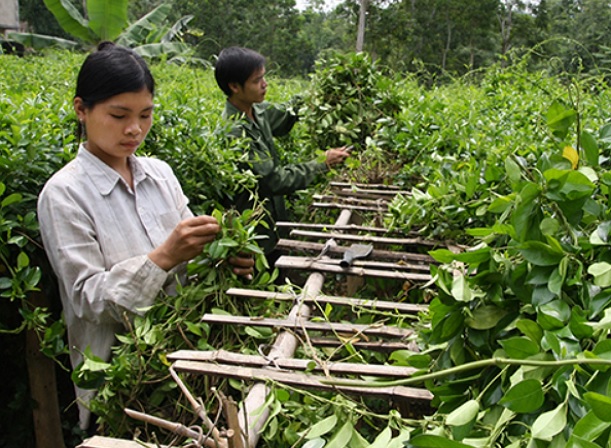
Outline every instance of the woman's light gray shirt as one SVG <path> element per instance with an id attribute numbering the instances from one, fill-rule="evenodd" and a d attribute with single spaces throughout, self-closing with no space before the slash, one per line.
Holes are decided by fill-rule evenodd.
<path id="1" fill-rule="evenodd" d="M 111 348 L 115 341 L 115 334 L 124 331 L 124 312 L 140 314 L 151 305 L 161 289 L 172 295 L 177 279 L 184 276 L 184 264 L 168 273 L 151 261 L 147 254 L 164 242 L 179 222 L 192 215 L 179 183 L 168 164 L 156 159 L 131 156 L 129 162 L 133 176 L 133 191 L 118 173 L 81 146 L 76 158 L 52 176 L 43 189 L 38 200 L 38 215 L 43 243 L 58 280 L 73 367 L 77 366 L 83 361 L 82 353 L 87 347 L 95 355 L 106 361 L 110 359 Z M 81 406 L 81 426 L 87 427 L 89 420 L 89 412 Z M 86 401 L 91 392 L 77 389 L 77 395 Z"/>

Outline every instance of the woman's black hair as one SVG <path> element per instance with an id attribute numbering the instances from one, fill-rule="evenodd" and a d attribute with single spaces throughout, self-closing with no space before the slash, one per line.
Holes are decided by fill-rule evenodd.
<path id="1" fill-rule="evenodd" d="M 218 85 L 223 92 L 230 98 L 232 92 L 229 86 L 230 83 L 237 83 L 242 86 L 255 71 L 265 66 L 265 57 L 259 53 L 251 49 L 233 46 L 222 50 L 218 57 L 215 67 L 215 78 Z"/>
<path id="2" fill-rule="evenodd" d="M 145 88 L 154 96 L 155 84 L 154 79 L 144 59 L 132 50 L 107 41 L 99 44 L 96 51 L 88 55 L 78 73 L 75 96 L 81 98 L 86 108 L 92 108 L 98 103 L 116 95 L 128 92 L 137 92 Z M 82 126 L 79 122 L 77 134 L 80 138 L 83 132 Z"/>

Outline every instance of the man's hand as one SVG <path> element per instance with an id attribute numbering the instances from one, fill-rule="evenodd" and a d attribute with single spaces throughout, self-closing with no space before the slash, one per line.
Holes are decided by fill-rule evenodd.
<path id="1" fill-rule="evenodd" d="M 325 152 L 326 158 L 325 162 L 329 168 L 330 167 L 343 163 L 350 155 L 350 151 L 351 147 L 342 146 L 344 147 L 330 149 Z"/>

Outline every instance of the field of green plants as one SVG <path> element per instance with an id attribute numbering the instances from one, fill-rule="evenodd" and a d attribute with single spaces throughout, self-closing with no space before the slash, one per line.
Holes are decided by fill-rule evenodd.
<path id="1" fill-rule="evenodd" d="M 611 448 L 611 253 L 610 92 L 605 79 L 530 72 L 525 58 L 432 87 L 423 87 L 414 76 L 392 74 L 362 54 L 331 54 L 317 63 L 315 73 L 307 80 L 269 78 L 269 101 L 285 101 L 300 94 L 302 118 L 291 136 L 279 142 L 285 162 L 311 158 L 328 146 L 355 144 L 354 154 L 343 169 L 328 176 L 353 181 L 397 184 L 413 193 L 394 200 L 384 219 L 388 227 L 464 246 L 460 254 L 441 249 L 430 252 L 440 265 L 433 267 L 434 282 L 406 296 L 396 291 L 396 300 L 428 301 L 431 310 L 413 322 L 400 315 L 386 316 L 390 323 L 417 327 L 419 352 L 397 351 L 387 357 L 348 346 L 334 356 L 417 367 L 421 374 L 392 383 L 425 386 L 434 394 L 433 413 L 406 419 L 386 404 L 273 386 L 268 401 L 272 411 L 260 442 L 269 447 L 585 447 Z M 182 289 L 177 297 L 163 297 L 120 338 L 111 363 L 89 357 L 71 378 L 100 391 L 93 405 L 107 435 L 130 438 L 138 426 L 142 441 L 153 436 L 122 412 L 125 406 L 188 424 L 193 417 L 167 371 L 166 354 L 181 348 L 221 349 L 255 353 L 258 345 L 273 341 L 274 332 L 246 327 L 217 331 L 198 320 L 204 312 L 280 316 L 288 312 L 282 303 L 249 303 L 225 296 L 225 289 L 240 282 L 227 272 L 202 263 L 205 258 L 222 258 L 231 247 L 252 245 L 252 215 L 228 218 L 219 205 L 240 188 L 252 186 L 254 179 L 237 168 L 245 150 L 241 142 L 228 141 L 221 115 L 224 99 L 209 68 L 154 63 L 152 67 L 158 86 L 155 122 L 142 152 L 166 160 L 175 170 L 195 212 L 212 213 L 232 224 L 223 232 L 224 245 L 211 245 L 191 267 L 198 280 Z M 52 281 L 37 234 L 36 196 L 49 176 L 74 156 L 76 123 L 71 104 L 75 75 L 85 55 L 53 51 L 44 56 L 21 58 L 2 56 L 0 77 L 0 351 L 6 366 L 1 376 L 0 391 L 6 402 L 0 416 L 7 429 L 0 431 L 0 446 L 27 446 L 32 443 L 28 386 L 24 373 L 23 333 L 33 330 L 39 334 L 43 353 L 66 365 L 64 334 Z M 239 401 L 245 392 L 241 383 L 201 379 L 189 385 L 200 394 L 214 416 L 216 401 L 210 387 L 224 389 Z M 310 191 L 301 193 L 290 202 L 296 220 L 325 219 L 308 208 Z M 79 443 L 72 406 L 61 409 L 67 445 Z M 273 289 L 273 274 L 261 268 L 250 286 Z M 322 318 L 361 320 L 372 318 L 326 308 Z M 50 300 L 46 307 L 32 305 L 40 291 Z M 366 285 L 361 294 L 371 296 L 379 285 Z M 165 444 L 171 437 L 156 430 L 156 439 Z M 319 359 L 329 359 L 328 352 L 315 353 Z M 330 283 L 324 293 L 334 293 Z"/>

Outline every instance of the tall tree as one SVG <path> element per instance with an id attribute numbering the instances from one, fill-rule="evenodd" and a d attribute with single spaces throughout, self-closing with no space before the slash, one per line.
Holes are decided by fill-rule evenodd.
<path id="1" fill-rule="evenodd" d="M 211 59 L 223 48 L 234 45 L 245 46 L 255 49 L 268 57 L 273 66 L 281 66 L 290 73 L 293 65 L 298 66 L 292 57 L 302 44 L 299 40 L 300 36 L 300 28 L 303 24 L 295 7 L 295 0 L 279 0 L 272 2 L 265 0 L 175 0 L 176 15 L 191 14 L 195 17 L 189 25 L 201 31 L 201 37 L 191 38 L 199 55 L 204 58 Z"/>
<path id="2" fill-rule="evenodd" d="M 368 4 L 368 0 L 360 0 L 359 15 L 357 34 L 356 47 L 356 51 L 359 52 L 363 51 L 365 35 L 366 21 Z"/>

